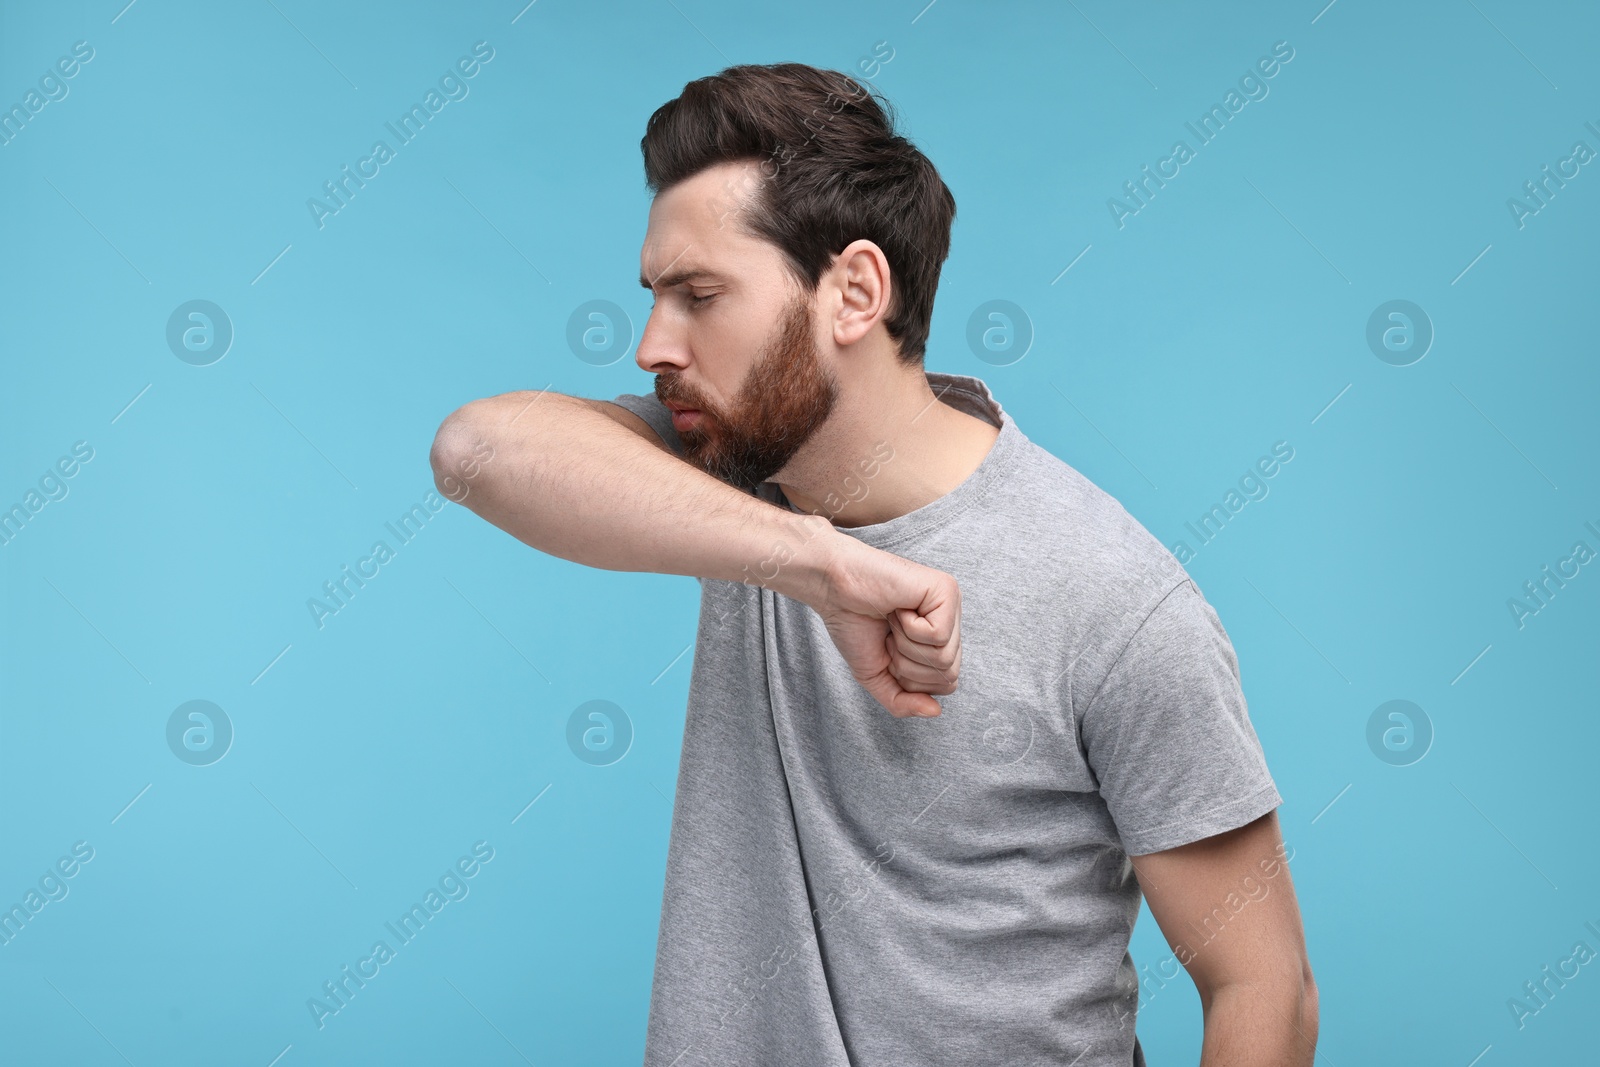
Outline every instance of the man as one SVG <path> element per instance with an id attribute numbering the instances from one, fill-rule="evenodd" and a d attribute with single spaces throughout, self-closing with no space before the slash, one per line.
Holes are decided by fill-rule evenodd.
<path id="1" fill-rule="evenodd" d="M 535 548 L 592 567 L 693 575 L 701 580 L 701 611 L 670 842 L 645 1057 L 648 1067 L 766 1064 L 873 1067 L 920 1065 L 1144 1064 L 1133 1026 L 1141 982 L 1127 948 L 1142 896 L 1198 988 L 1204 1010 L 1203 1067 L 1310 1065 L 1317 1031 L 1316 995 L 1274 808 L 1281 803 L 1245 708 L 1234 652 L 1217 616 L 1173 557 L 1111 497 L 1028 439 L 979 378 L 922 369 L 933 300 L 956 206 L 936 171 L 857 82 L 834 72 L 784 64 L 734 67 L 692 83 L 651 117 L 642 145 L 652 200 L 640 276 L 656 298 L 635 358 L 655 379 L 654 395 L 623 394 L 612 402 L 516 391 L 463 406 L 442 424 L 431 456 L 441 489 Z"/>

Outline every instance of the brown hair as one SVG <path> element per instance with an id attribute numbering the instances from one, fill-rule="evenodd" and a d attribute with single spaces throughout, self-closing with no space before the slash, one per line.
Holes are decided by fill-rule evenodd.
<path id="1" fill-rule="evenodd" d="M 882 249 L 892 273 L 891 300 L 884 321 L 905 365 L 922 364 L 941 266 L 948 255 L 956 202 L 931 162 L 908 139 L 895 134 L 893 105 L 846 74 L 798 63 L 736 65 L 686 84 L 681 94 L 652 113 L 641 142 L 647 186 L 654 195 L 718 163 L 759 160 L 763 180 L 753 195 L 749 217 L 740 221 L 745 231 L 776 246 L 806 294 L 813 294 L 831 259 L 853 240 L 870 239 Z"/>

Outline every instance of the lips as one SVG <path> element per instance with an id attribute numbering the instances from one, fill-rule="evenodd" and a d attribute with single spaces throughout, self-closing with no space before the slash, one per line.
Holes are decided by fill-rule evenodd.
<path id="1" fill-rule="evenodd" d="M 678 400 L 667 400 L 663 399 L 663 403 L 669 410 L 671 414 L 671 420 L 675 430 L 681 432 L 691 429 L 705 421 L 706 417 L 701 410 Z"/>

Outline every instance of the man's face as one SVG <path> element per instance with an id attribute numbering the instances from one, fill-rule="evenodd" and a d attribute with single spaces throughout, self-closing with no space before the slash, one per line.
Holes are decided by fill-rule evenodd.
<path id="1" fill-rule="evenodd" d="M 810 301 L 798 295 L 780 318 L 767 344 L 748 370 L 733 402 L 717 407 L 677 373 L 656 375 L 655 393 L 664 403 L 696 409 L 700 413 L 693 425 L 678 429 L 687 459 L 714 476 L 748 491 L 779 473 L 829 415 L 838 396 L 838 382 L 821 367 L 810 325 Z"/>
<path id="2" fill-rule="evenodd" d="M 656 374 L 655 395 L 669 406 L 698 413 L 674 419 L 687 459 L 715 477 L 748 491 L 779 473 L 830 414 L 838 395 L 838 381 L 823 364 L 812 327 L 812 300 L 801 294 L 785 272 L 780 252 L 768 243 L 742 232 L 738 221 L 761 173 L 755 164 L 728 164 L 710 169 L 661 193 L 652 205 L 640 281 L 658 295 L 635 357 L 642 368 Z"/>

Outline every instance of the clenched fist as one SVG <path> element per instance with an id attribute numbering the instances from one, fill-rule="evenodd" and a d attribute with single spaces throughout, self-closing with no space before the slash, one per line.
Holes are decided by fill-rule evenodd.
<path id="1" fill-rule="evenodd" d="M 811 605 L 818 613 L 857 681 L 895 717 L 936 716 L 942 711 L 933 694 L 948 695 L 956 690 L 960 663 L 960 591 L 955 577 L 865 544 L 846 535 L 836 534 L 837 540 L 829 542 L 830 558 L 823 590 Z"/>

